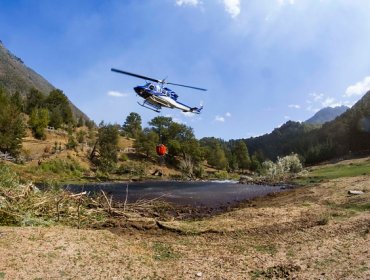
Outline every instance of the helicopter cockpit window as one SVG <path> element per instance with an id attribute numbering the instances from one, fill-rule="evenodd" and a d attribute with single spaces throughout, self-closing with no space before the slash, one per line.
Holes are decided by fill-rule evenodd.
<path id="1" fill-rule="evenodd" d="M 150 90 L 154 90 L 154 88 L 155 88 L 153 84 L 150 84 L 149 87 Z"/>

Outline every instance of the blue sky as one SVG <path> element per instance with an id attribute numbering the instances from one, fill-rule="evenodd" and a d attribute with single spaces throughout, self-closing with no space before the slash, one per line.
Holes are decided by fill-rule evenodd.
<path id="1" fill-rule="evenodd" d="M 205 93 L 178 87 L 172 87 L 180 96 L 180 101 L 193 106 L 204 104 L 202 115 L 187 115 L 175 110 L 163 109 L 161 116 L 171 116 L 174 120 L 192 126 L 197 137 L 213 136 L 228 139 L 244 138 L 268 133 L 288 120 L 303 121 L 325 106 L 352 105 L 370 88 L 370 15 L 370 0 L 174 0 L 72 1 L 1 0 L 0 5 L 0 38 L 6 47 L 58 88 L 62 89 L 69 98 L 90 117 L 98 123 L 102 121 L 122 124 L 129 112 L 137 112 L 142 116 L 144 125 L 158 114 L 136 105 L 138 100 L 132 88 L 145 82 L 139 79 L 110 72 L 112 67 L 160 79 L 167 77 L 172 82 L 208 88 Z"/>

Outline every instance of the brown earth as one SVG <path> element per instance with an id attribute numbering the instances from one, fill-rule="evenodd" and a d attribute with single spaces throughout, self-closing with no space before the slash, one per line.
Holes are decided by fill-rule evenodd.
<path id="1" fill-rule="evenodd" d="M 0 227 L 0 278 L 9 279 L 370 279 L 370 214 L 369 210 L 370 192 L 370 176 L 335 179 L 312 187 L 304 187 L 251 201 L 229 212 L 196 221 L 153 222 L 149 219 L 140 227 L 134 224 L 132 227 L 112 228 L 106 230 L 78 229 L 63 227 L 38 228 Z M 363 195 L 349 196 L 347 192 L 354 189 L 364 191 Z"/>
<path id="2" fill-rule="evenodd" d="M 26 160 L 23 165 L 14 165 L 15 170 L 21 175 L 22 179 L 35 182 L 42 182 L 46 178 L 58 181 L 95 181 L 99 180 L 95 175 L 96 168 L 89 159 L 92 148 L 85 143 L 79 143 L 75 149 L 67 149 L 66 145 L 68 142 L 68 133 L 62 129 L 56 130 L 46 130 L 46 139 L 40 140 L 33 137 L 30 129 L 28 129 L 26 135 L 23 139 L 22 148 L 22 155 Z M 118 157 L 119 161 L 116 166 L 122 165 L 141 167 L 145 169 L 145 174 L 137 175 L 124 174 L 122 175 L 110 174 L 109 181 L 120 181 L 132 179 L 156 179 L 177 178 L 181 177 L 181 172 L 170 166 L 163 165 L 154 159 L 148 160 L 143 154 L 138 154 L 133 151 L 134 139 L 119 136 L 118 149 L 119 147 Z M 85 174 L 84 178 L 71 178 L 67 176 L 61 178 L 61 174 L 40 174 L 33 169 L 42 163 L 54 160 L 59 159 L 67 162 L 74 161 L 85 170 Z M 88 133 L 87 127 L 77 128 L 76 132 L 83 129 L 87 135 Z"/>

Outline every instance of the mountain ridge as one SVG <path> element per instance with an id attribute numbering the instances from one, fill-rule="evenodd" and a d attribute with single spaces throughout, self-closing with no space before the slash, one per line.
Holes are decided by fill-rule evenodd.
<path id="1" fill-rule="evenodd" d="M 33 87 L 47 96 L 52 90 L 57 89 L 43 77 L 24 63 L 22 59 L 18 57 L 5 47 L 2 41 L 0 39 L 0 86 L 8 92 L 12 94 L 12 93 L 19 92 L 24 98 Z M 81 117 L 86 121 L 90 121 L 89 117 L 76 106 L 68 99 L 71 106 L 72 111 L 76 119 Z"/>
<path id="2" fill-rule="evenodd" d="M 370 153 L 370 90 L 354 105 L 333 120 L 325 123 L 321 125 L 317 124 L 311 124 L 289 121 L 278 128 L 276 128 L 271 132 L 258 137 L 252 137 L 244 140 L 251 154 L 259 151 L 263 153 L 266 158 L 275 159 L 279 156 L 284 156 L 293 153 L 297 153 L 303 157 L 308 164 L 316 163 L 335 158 L 339 158 L 347 155 L 354 154 Z"/>
<path id="3" fill-rule="evenodd" d="M 314 114 L 311 118 L 307 119 L 304 123 L 309 124 L 323 124 L 330 121 L 334 120 L 334 119 L 342 114 L 350 108 L 348 107 L 343 105 L 341 106 L 331 107 L 327 107 L 323 108 Z"/>

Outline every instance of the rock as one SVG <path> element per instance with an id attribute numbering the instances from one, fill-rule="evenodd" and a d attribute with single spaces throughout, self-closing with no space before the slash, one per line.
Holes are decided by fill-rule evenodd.
<path id="1" fill-rule="evenodd" d="M 155 176 L 163 176 L 163 174 L 161 170 L 157 169 L 150 175 Z"/>
<path id="2" fill-rule="evenodd" d="M 197 277 L 202 277 L 202 272 L 198 272 L 194 275 Z"/>
<path id="3" fill-rule="evenodd" d="M 241 175 L 239 181 L 240 184 L 244 184 L 249 182 L 253 182 L 253 178 L 245 175 Z"/>
<path id="4" fill-rule="evenodd" d="M 348 193 L 350 195 L 361 195 L 365 193 L 363 191 L 355 190 L 349 190 Z"/>

